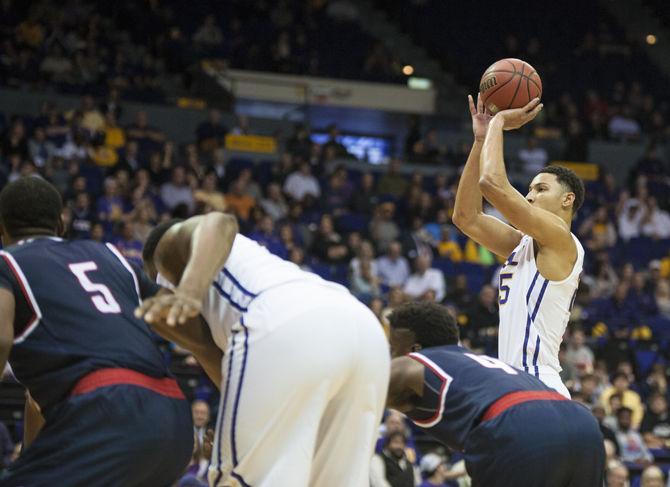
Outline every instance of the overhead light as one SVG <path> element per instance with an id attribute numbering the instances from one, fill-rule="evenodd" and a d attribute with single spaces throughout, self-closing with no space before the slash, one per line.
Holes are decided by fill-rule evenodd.
<path id="1" fill-rule="evenodd" d="M 402 69 L 403 74 L 407 76 L 411 76 L 414 72 L 414 70 L 413 66 L 409 65 L 405 65 Z"/>
<path id="2" fill-rule="evenodd" d="M 657 42 L 657 37 L 653 34 L 649 34 L 646 36 L 646 40 L 647 44 L 651 45 L 655 45 Z"/>

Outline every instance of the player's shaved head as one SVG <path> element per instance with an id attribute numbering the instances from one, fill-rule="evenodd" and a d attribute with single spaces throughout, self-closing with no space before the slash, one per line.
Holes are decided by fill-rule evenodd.
<path id="1" fill-rule="evenodd" d="M 151 276 L 151 277 L 155 279 L 156 267 L 154 260 L 156 249 L 161 239 L 168 230 L 173 226 L 183 221 L 180 219 L 171 219 L 171 220 L 161 223 L 155 227 L 150 233 L 147 238 L 143 248 L 142 256 L 145 267 L 147 271 Z"/>
<path id="2" fill-rule="evenodd" d="M 388 317 L 391 329 L 391 347 L 395 356 L 400 355 L 423 348 L 458 344 L 459 338 L 459 330 L 455 319 L 446 307 L 436 303 L 426 302 L 411 302 L 398 307 Z"/>
<path id="3" fill-rule="evenodd" d="M 20 178 L 6 185 L 0 193 L 0 219 L 5 233 L 15 238 L 33 236 L 31 235 L 57 234 L 62 226 L 61 219 L 62 199 L 56 188 L 44 179 L 34 176 Z"/>

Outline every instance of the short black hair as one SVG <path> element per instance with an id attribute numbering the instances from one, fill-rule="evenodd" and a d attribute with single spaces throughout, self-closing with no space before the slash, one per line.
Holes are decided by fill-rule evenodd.
<path id="1" fill-rule="evenodd" d="M 446 307 L 436 303 L 426 302 L 412 302 L 400 306 L 392 312 L 388 318 L 391 328 L 400 328 L 407 329 L 414 333 L 416 341 L 422 348 L 426 348 L 445 345 L 456 345 L 459 340 L 459 329 L 455 319 Z"/>
<path id="2" fill-rule="evenodd" d="M 182 219 L 172 219 L 157 225 L 157 226 L 152 229 L 147 238 L 144 245 L 142 254 L 143 262 L 153 264 L 154 253 L 158 244 L 165 233 L 174 225 L 183 221 Z"/>
<path id="3" fill-rule="evenodd" d="M 538 172 L 538 174 L 545 173 L 554 174 L 557 178 L 558 182 L 575 194 L 572 210 L 573 216 L 580 209 L 584 201 L 585 193 L 584 184 L 574 171 L 565 167 L 557 165 L 552 165 L 544 168 Z"/>
<path id="4" fill-rule="evenodd" d="M 28 176 L 19 178 L 5 186 L 0 193 L 0 219 L 7 232 L 13 236 L 27 236 L 35 231 L 43 231 L 47 233 L 56 233 L 60 223 L 62 208 L 62 198 L 57 189 L 50 183 L 40 177 L 34 176 Z"/>

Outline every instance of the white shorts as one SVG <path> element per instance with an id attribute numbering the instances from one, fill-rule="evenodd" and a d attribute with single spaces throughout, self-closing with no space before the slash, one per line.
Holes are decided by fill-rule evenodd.
<path id="1" fill-rule="evenodd" d="M 540 372 L 538 378 L 546 385 L 552 388 L 568 399 L 571 399 L 571 396 L 567 388 L 562 381 L 559 374 L 554 371 L 548 371 Z"/>
<path id="2" fill-rule="evenodd" d="M 385 403 L 389 377 L 390 359 L 388 343 L 379 323 L 370 310 L 346 292 L 296 283 L 265 292 L 256 298 L 234 330 L 224 357 L 220 407 L 209 475 L 210 486 L 294 487 L 311 486 L 325 487 L 334 486 L 361 487 L 369 485 L 369 465 Z M 254 331 L 254 323 L 261 330 L 267 330 L 264 319 L 275 324 L 270 332 Z"/>

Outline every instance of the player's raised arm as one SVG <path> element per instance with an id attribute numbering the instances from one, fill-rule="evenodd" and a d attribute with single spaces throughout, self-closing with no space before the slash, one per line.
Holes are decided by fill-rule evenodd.
<path id="1" fill-rule="evenodd" d="M 178 283 L 173 294 L 158 296 L 147 300 L 136 310 L 136 315 L 143 318 L 151 324 L 164 318 L 168 325 L 184 324 L 188 319 L 197 316 L 200 312 L 202 301 L 214 278 L 223 266 L 229 256 L 238 228 L 237 222 L 233 216 L 217 212 L 213 212 L 206 215 L 194 217 L 173 226 L 167 231 L 156 248 L 153 259 L 157 270 L 173 283 Z"/>
<path id="2" fill-rule="evenodd" d="M 506 217 L 513 226 L 545 246 L 558 248 L 568 246 L 572 240 L 569 227 L 559 216 L 541 208 L 534 206 L 512 186 L 508 179 L 503 158 L 503 131 L 516 129 L 533 120 L 542 109 L 542 105 L 537 98 L 522 108 L 499 112 L 490 122 L 481 157 L 479 186 L 485 198 Z M 563 204 L 571 206 L 575 193 L 566 193 Z"/>
<path id="3" fill-rule="evenodd" d="M 474 137 L 472 148 L 460 179 L 456 197 L 453 219 L 454 224 L 464 233 L 496 254 L 506 257 L 510 254 L 519 242 L 522 236 L 520 232 L 496 218 L 483 213 L 482 204 L 482 194 L 479 187 L 480 172 L 479 168 L 481 151 L 483 147 L 488 125 L 492 117 L 485 110 L 479 94 L 476 107 L 472 95 L 468 97 L 470 111 L 472 118 Z"/>
<path id="4" fill-rule="evenodd" d="M 420 397 L 423 393 L 423 366 L 416 361 L 406 356 L 402 356 L 392 360 L 391 365 L 391 372 L 388 392 L 387 397 L 387 407 L 391 408 L 404 413 L 413 409 L 413 398 Z"/>

